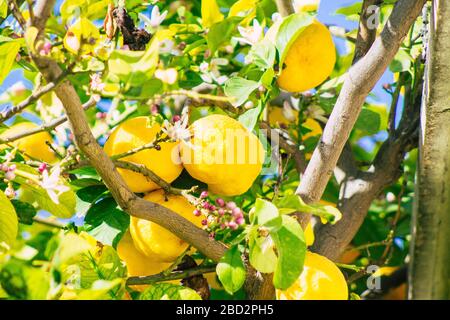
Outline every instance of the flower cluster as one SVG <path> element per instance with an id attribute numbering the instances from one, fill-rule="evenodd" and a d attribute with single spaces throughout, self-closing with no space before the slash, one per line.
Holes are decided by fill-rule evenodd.
<path id="1" fill-rule="evenodd" d="M 227 230 L 236 230 L 240 226 L 245 224 L 244 212 L 233 201 L 227 202 L 221 198 L 217 198 L 214 204 L 207 200 L 208 196 L 208 191 L 203 191 L 195 204 L 196 208 L 193 212 L 194 215 L 199 217 L 203 216 L 202 224 L 209 233 L 211 238 L 214 238 L 217 232 Z"/>

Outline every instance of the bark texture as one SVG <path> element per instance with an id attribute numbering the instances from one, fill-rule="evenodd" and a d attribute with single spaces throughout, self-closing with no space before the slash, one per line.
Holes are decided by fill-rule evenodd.
<path id="1" fill-rule="evenodd" d="M 421 126 L 419 152 L 419 160 L 414 218 L 412 229 L 413 241 L 411 248 L 411 259 L 409 277 L 409 287 L 408 298 L 413 299 L 450 299 L 450 124 L 450 87 L 448 82 L 450 77 L 450 2 L 446 0 L 434 0 L 432 9 L 427 59 L 426 82 L 424 90 L 424 101 L 421 112 Z"/>

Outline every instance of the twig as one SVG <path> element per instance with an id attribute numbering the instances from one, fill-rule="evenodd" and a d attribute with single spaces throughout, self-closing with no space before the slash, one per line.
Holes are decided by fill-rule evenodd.
<path id="1" fill-rule="evenodd" d="M 9 6 L 9 8 L 11 12 L 19 24 L 23 31 L 24 30 L 25 32 L 26 28 L 26 21 L 23 16 L 18 5 L 15 0 L 8 0 Z"/>
<path id="2" fill-rule="evenodd" d="M 217 266 L 200 266 L 192 268 L 187 270 L 177 271 L 172 271 L 169 275 L 162 272 L 158 274 L 149 276 L 129 277 L 126 282 L 126 285 L 130 286 L 135 285 L 146 285 L 158 282 L 174 280 L 179 280 L 193 276 L 200 275 L 208 273 L 215 272 Z"/>
<path id="3" fill-rule="evenodd" d="M 67 116 L 65 115 L 55 119 L 48 123 L 42 125 L 20 133 L 9 136 L 6 136 L 0 139 L 0 144 L 7 144 L 25 137 L 36 134 L 42 132 L 51 130 L 67 121 Z M 82 105 L 83 110 L 86 110 L 95 105 L 96 105 L 96 100 L 92 98 Z"/>
<path id="4" fill-rule="evenodd" d="M 395 130 L 395 123 L 397 112 L 398 103 L 402 87 L 403 87 L 403 83 L 404 79 L 403 73 L 401 73 L 394 92 L 392 95 L 392 100 L 390 108 L 389 118 L 388 121 L 388 131 L 390 132 L 394 132 Z"/>
<path id="5" fill-rule="evenodd" d="M 33 221 L 39 224 L 45 225 L 47 226 L 56 228 L 61 229 L 66 229 L 67 227 L 66 225 L 56 220 L 43 218 L 41 217 L 35 216 L 33 219 Z"/>
<path id="6" fill-rule="evenodd" d="M 49 83 L 43 87 L 39 88 L 24 100 L 17 105 L 12 107 L 5 112 L 0 114 L 0 122 L 3 122 L 9 119 L 16 114 L 22 111 L 27 107 L 38 100 L 42 96 L 51 91 L 64 79 L 67 73 L 65 73 L 54 81 Z"/>
<path id="7" fill-rule="evenodd" d="M 111 160 L 116 160 L 121 159 L 139 152 L 145 150 L 158 148 L 158 147 L 160 143 L 168 141 L 170 139 L 167 137 L 158 137 L 153 141 L 149 143 L 143 145 L 122 153 L 111 156 Z"/>

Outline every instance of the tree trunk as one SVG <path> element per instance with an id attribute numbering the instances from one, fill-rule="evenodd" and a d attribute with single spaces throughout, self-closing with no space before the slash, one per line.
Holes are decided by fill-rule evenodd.
<path id="1" fill-rule="evenodd" d="M 432 8 L 427 56 L 427 67 L 421 115 L 421 135 L 419 145 L 419 156 L 415 206 L 412 231 L 411 259 L 409 277 L 409 299 L 448 299 L 450 291 L 450 147 L 450 87 L 449 83 L 450 75 L 450 2 L 446 0 L 435 0 Z"/>

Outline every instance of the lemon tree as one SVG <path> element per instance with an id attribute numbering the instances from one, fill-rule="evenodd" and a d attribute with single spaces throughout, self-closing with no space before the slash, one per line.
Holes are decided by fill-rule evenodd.
<path id="1" fill-rule="evenodd" d="M 410 229 L 414 216 L 417 177 L 417 166 L 428 156 L 417 152 L 419 123 L 425 124 L 433 115 L 421 119 L 428 110 L 423 84 L 425 76 L 441 70 L 434 65 L 426 66 L 424 60 L 433 61 L 425 44 L 432 40 L 426 8 L 409 31 L 405 30 L 414 14 L 397 8 L 412 8 L 421 0 L 380 1 L 371 16 L 363 1 L 344 4 L 315 0 L 276 1 L 268 0 L 137 1 L 133 0 L 62 0 L 53 8 L 54 1 L 0 1 L 0 299 L 99 300 L 170 300 L 227 299 L 336 300 L 404 297 L 405 282 L 386 281 L 404 275 L 416 231 L 423 232 L 420 225 Z M 356 57 L 364 56 L 357 21 L 370 18 L 380 23 L 368 32 L 379 37 L 363 62 L 353 66 Z M 302 188 L 325 179 L 327 183 L 303 195 Z M 355 24 L 335 25 L 334 15 L 341 15 Z M 373 72 L 356 76 L 352 74 L 362 66 L 370 66 Z M 317 162 L 332 164 L 327 170 L 317 170 Z M 363 105 L 346 114 L 342 110 L 358 103 Z M 373 83 L 386 72 L 374 88 L 366 88 L 367 83 Z M 329 152 L 345 145 L 343 154 Z M 358 114 L 357 120 L 349 127 L 349 119 Z M 446 131 L 442 124 L 431 133 Z M 390 60 L 387 70 L 378 70 Z M 382 288 L 371 288 L 381 280 Z"/>

